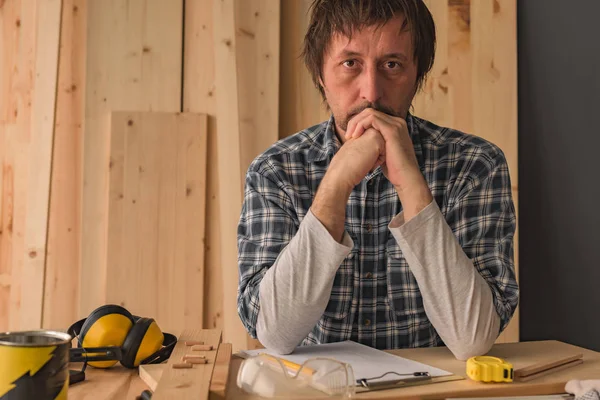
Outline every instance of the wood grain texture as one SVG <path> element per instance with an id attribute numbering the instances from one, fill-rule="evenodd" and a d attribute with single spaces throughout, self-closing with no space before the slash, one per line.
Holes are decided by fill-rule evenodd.
<path id="1" fill-rule="evenodd" d="M 47 234 L 49 191 L 54 124 L 61 9 L 61 0 L 39 1 L 13 1 L 0 7 L 0 53 L 3 65 L 0 70 L 0 135 L 2 167 L 0 182 L 2 200 L 0 204 L 0 301 L 0 328 L 17 330 L 41 328 L 42 316 Z"/>
<path id="2" fill-rule="evenodd" d="M 108 217 L 108 180 L 110 111 L 118 110 L 178 112 L 181 106 L 181 75 L 183 7 L 182 0 L 165 1 L 159 0 L 107 0 L 89 2 L 87 9 L 85 128 L 84 135 L 83 165 L 82 232 L 80 290 L 80 315 L 84 316 L 100 305 L 105 303 Z"/>
<path id="3" fill-rule="evenodd" d="M 0 329 L 7 330 L 20 329 L 19 318 L 21 287 L 21 271 L 24 260 L 24 237 L 27 195 L 29 140 L 32 95 L 33 91 L 33 74 L 35 63 L 35 3 L 29 2 L 13 1 L 4 4 L 0 9 L 0 87 L 0 157 L 2 161 L 2 171 L 0 180 Z"/>
<path id="4" fill-rule="evenodd" d="M 281 1 L 281 56 L 279 106 L 279 137 L 283 138 L 291 135 L 301 130 L 326 120 L 329 118 L 329 113 L 301 58 L 302 44 L 309 21 L 309 16 L 308 12 L 311 0 L 298 0 L 296 1 Z"/>
<path id="5" fill-rule="evenodd" d="M 84 114 L 86 13 L 87 0 L 63 0 L 61 27 L 61 37 L 58 68 L 58 83 L 50 197 L 43 318 L 42 327 L 50 329 L 64 329 L 77 319 L 79 310 L 80 234 L 82 176 L 82 151 Z"/>
<path id="6" fill-rule="evenodd" d="M 227 393 L 227 385 L 229 377 L 232 354 L 232 346 L 228 343 L 221 343 L 218 348 L 212 377 L 210 386 L 211 398 L 225 398 Z"/>
<path id="7" fill-rule="evenodd" d="M 54 131 L 58 61 L 62 6 L 62 0 L 38 0 L 36 4 L 36 37 L 34 83 L 32 100 L 29 160 L 29 173 L 28 177 L 26 219 L 24 237 L 25 243 L 23 268 L 21 274 L 22 291 L 20 301 L 20 329 L 41 328 L 42 317 L 47 238 L 51 167 Z"/>
<path id="8" fill-rule="evenodd" d="M 137 370 L 133 369 L 128 369 L 118 364 L 108 369 L 104 369 L 86 368 L 86 381 L 82 383 L 71 386 L 68 390 L 68 396 L 69 400 L 130 400 L 135 399 L 140 395 L 142 391 L 148 389 L 147 385 L 139 378 Z M 72 369 L 81 369 L 81 365 L 78 363 L 68 366 Z"/>
<path id="9" fill-rule="evenodd" d="M 515 208 L 518 204 L 518 174 L 517 77 L 516 0 L 477 1 L 459 0 L 448 2 L 440 0 L 425 0 L 432 14 L 437 27 L 438 43 L 434 67 L 423 89 L 414 100 L 414 114 L 440 125 L 458 129 L 484 138 L 499 146 L 506 156 L 510 173 Z M 518 317 L 518 308 L 510 324 L 497 342 L 513 342 L 519 340 Z M 515 271 L 518 278 L 518 232 L 515 238 Z"/>
<path id="10" fill-rule="evenodd" d="M 163 372 L 152 398 L 153 400 L 168 399 L 195 400 L 208 398 L 211 378 L 215 364 L 216 350 L 205 352 L 197 352 L 205 355 L 208 360 L 208 364 L 199 364 L 195 365 L 190 369 L 177 369 L 171 368 L 171 364 L 180 363 L 184 355 L 190 353 L 189 347 L 185 345 L 185 340 L 200 340 L 207 344 L 212 345 L 216 349 L 221 342 L 221 330 L 185 329 L 179 337 L 176 345 L 167 363 L 167 367 Z"/>
<path id="11" fill-rule="evenodd" d="M 218 348 L 216 356 L 209 390 L 210 392 L 210 398 L 221 399 L 226 397 L 232 353 L 232 349 L 231 344 L 225 343 L 221 343 Z M 140 379 L 153 391 L 155 391 L 158 383 L 168 365 L 164 364 L 156 364 L 140 365 L 139 370 Z"/>
<path id="12" fill-rule="evenodd" d="M 280 2 L 269 0 L 246 0 L 235 2 L 236 40 L 236 58 L 241 61 L 237 65 L 240 129 L 241 169 L 242 178 L 246 173 L 248 167 L 255 157 L 262 153 L 278 140 L 279 106 L 280 15 Z"/>
<path id="13" fill-rule="evenodd" d="M 225 342 L 232 343 L 234 352 L 247 347 L 247 334 L 237 314 L 237 291 L 238 281 L 237 258 L 237 229 L 243 194 L 242 190 L 243 180 L 241 164 L 239 99 L 236 51 L 237 45 L 234 0 L 222 0 L 213 4 L 213 19 L 221 22 L 213 26 L 215 58 L 215 82 L 218 89 L 217 96 L 218 161 L 221 221 L 221 253 L 223 296 L 223 334 Z"/>
<path id="14" fill-rule="evenodd" d="M 213 0 L 196 0 L 185 2 L 185 35 L 183 61 L 184 66 L 183 85 L 183 111 L 188 112 L 203 113 L 208 115 L 208 155 L 206 220 L 205 251 L 205 269 L 204 300 L 205 304 L 204 321 L 204 327 L 223 329 L 223 292 L 220 235 L 220 208 L 216 108 L 215 67 L 213 33 Z"/>
<path id="15" fill-rule="evenodd" d="M 108 303 L 121 304 L 136 315 L 152 316 L 165 332 L 181 331 L 186 326 L 202 326 L 203 304 L 204 254 L 203 242 L 205 226 L 206 168 L 206 116 L 201 114 L 154 112 L 112 112 L 111 135 L 109 199 L 108 254 L 106 299 Z"/>

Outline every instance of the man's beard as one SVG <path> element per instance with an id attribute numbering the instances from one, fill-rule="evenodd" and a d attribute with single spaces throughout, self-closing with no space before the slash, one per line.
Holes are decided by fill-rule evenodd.
<path id="1" fill-rule="evenodd" d="M 386 106 L 376 103 L 366 103 L 352 109 L 343 119 L 341 119 L 338 123 L 339 128 L 346 132 L 347 127 L 350 120 L 364 110 L 370 108 L 395 117 L 403 117 L 402 113 L 394 110 Z"/>

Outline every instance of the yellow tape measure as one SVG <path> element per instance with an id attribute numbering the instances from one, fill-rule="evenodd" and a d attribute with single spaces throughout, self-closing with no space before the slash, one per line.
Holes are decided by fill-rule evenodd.
<path id="1" fill-rule="evenodd" d="M 477 357 L 472 357 L 467 360 L 466 369 L 467 375 L 471 380 L 486 382 L 513 382 L 513 368 L 512 364 L 498 357 L 484 356 L 475 356 Z"/>

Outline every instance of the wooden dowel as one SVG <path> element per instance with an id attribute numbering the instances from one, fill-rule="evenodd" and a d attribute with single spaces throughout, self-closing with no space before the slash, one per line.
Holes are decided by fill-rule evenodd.
<path id="1" fill-rule="evenodd" d="M 188 359 L 184 362 L 191 364 L 208 364 L 208 360 L 206 359 Z"/>
<path id="2" fill-rule="evenodd" d="M 196 360 L 200 359 L 204 359 L 207 358 L 203 355 L 191 355 L 187 354 L 182 357 L 182 361 L 184 361 L 184 362 L 189 359 L 193 359 Z"/>
<path id="3" fill-rule="evenodd" d="M 198 341 L 188 340 L 190 341 L 185 341 L 185 345 L 188 346 L 200 345 L 204 345 L 204 342 L 202 341 Z"/>
<path id="4" fill-rule="evenodd" d="M 192 368 L 193 366 L 192 364 L 186 363 L 179 363 L 175 364 L 172 364 L 172 368 L 177 369 Z"/>
<path id="5" fill-rule="evenodd" d="M 195 345 L 190 349 L 193 351 L 209 351 L 213 350 L 213 346 L 211 345 Z"/>

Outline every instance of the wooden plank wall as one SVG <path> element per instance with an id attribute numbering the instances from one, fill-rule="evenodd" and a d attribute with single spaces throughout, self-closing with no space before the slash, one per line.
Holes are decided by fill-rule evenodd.
<path id="1" fill-rule="evenodd" d="M 279 130 L 279 137 L 283 138 L 291 135 L 305 128 L 329 119 L 329 114 L 320 94 L 314 85 L 301 57 L 303 39 L 309 22 L 309 13 L 310 0 L 297 0 L 295 1 L 281 1 L 281 56 L 279 110 L 280 119 Z"/>
<path id="2" fill-rule="evenodd" d="M 80 286 L 80 315 L 84 316 L 106 301 L 106 281 L 108 205 L 109 127 L 111 111 L 165 111 L 176 112 L 181 110 L 181 73 L 183 18 L 183 0 L 173 0 L 166 2 L 162 0 L 108 0 L 88 2 L 87 13 L 86 91 L 83 154 L 82 243 Z"/>
<path id="3" fill-rule="evenodd" d="M 2 168 L 0 176 L 0 329 L 38 329 L 42 322 L 44 275 L 46 253 L 48 209 L 56 94 L 61 8 L 61 0 L 35 1 L 14 1 L 0 4 L 0 56 L 2 60 L 0 72 L 0 157 Z"/>

